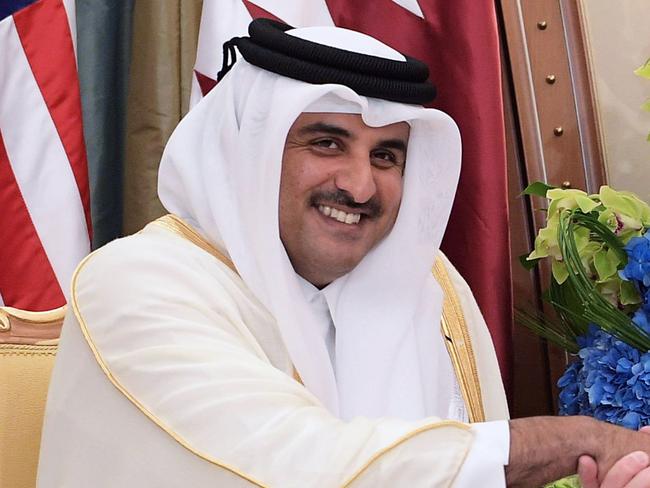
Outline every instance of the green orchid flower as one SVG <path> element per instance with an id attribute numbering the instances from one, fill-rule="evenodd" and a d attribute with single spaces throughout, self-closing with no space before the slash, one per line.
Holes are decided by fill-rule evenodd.
<path id="1" fill-rule="evenodd" d="M 557 283 L 562 284 L 568 278 L 568 272 L 559 247 L 558 239 L 559 213 L 548 219 L 546 227 L 540 230 L 535 240 L 535 248 L 529 255 L 526 260 L 536 260 L 541 258 L 552 257 L 551 266 L 553 276 Z M 576 245 L 579 251 L 587 270 L 590 268 L 590 263 L 593 259 L 593 255 L 597 249 L 589 245 L 589 230 L 585 228 L 581 227 L 576 229 L 575 236 Z"/>
<path id="2" fill-rule="evenodd" d="M 550 204 L 547 214 L 547 225 L 539 231 L 535 241 L 535 250 L 528 256 L 527 260 L 533 260 L 546 257 L 553 257 L 555 261 L 562 261 L 562 256 L 558 245 L 557 236 L 560 212 L 580 208 L 583 212 L 587 213 L 597 207 L 598 203 L 593 201 L 586 193 L 580 190 L 567 189 L 567 190 L 553 188 L 546 191 L 546 198 L 550 199 Z"/>
<path id="3" fill-rule="evenodd" d="M 601 186 L 598 197 L 604 208 L 601 212 L 598 220 L 609 227 L 622 241 L 623 243 L 627 243 L 631 238 L 642 234 L 643 229 L 650 226 L 650 206 L 649 206 L 632 193 L 624 191 L 616 191 L 607 186 Z"/>
<path id="4" fill-rule="evenodd" d="M 599 201 L 594 201 L 593 197 L 581 190 L 571 189 L 564 189 L 554 188 L 547 191 L 546 196 L 550 201 L 550 205 L 548 211 L 549 217 L 553 216 L 563 210 L 573 210 L 578 208 L 584 213 L 588 213 L 595 209 L 599 205 Z"/>
<path id="5" fill-rule="evenodd" d="M 630 192 L 616 191 L 607 186 L 602 186 L 598 194 L 590 195 L 581 190 L 552 188 L 547 190 L 546 195 L 550 202 L 547 214 L 547 225 L 539 231 L 535 241 L 534 249 L 526 259 L 530 261 L 548 257 L 552 258 L 551 263 L 552 274 L 556 282 L 562 285 L 569 275 L 559 247 L 557 232 L 561 213 L 579 211 L 585 214 L 598 211 L 598 220 L 609 228 L 625 243 L 635 236 L 641 235 L 644 229 L 650 226 L 650 206 Z M 612 303 L 621 299 L 621 280 L 618 276 L 618 267 L 621 263 L 617 254 L 602 243 L 590 241 L 590 231 L 583 227 L 577 227 L 574 233 L 577 249 L 586 272 L 602 289 Z M 626 287 L 625 304 L 637 303 L 638 293 L 631 293 Z"/>
<path id="6" fill-rule="evenodd" d="M 607 186 L 602 186 L 598 194 L 590 195 L 580 190 L 551 188 L 546 191 L 546 197 L 550 202 L 547 214 L 547 225 L 539 231 L 536 237 L 534 249 L 525 259 L 532 261 L 544 258 L 551 258 L 551 269 L 554 280 L 559 284 L 563 284 L 568 278 L 568 271 L 559 246 L 558 235 L 560 215 L 564 212 L 598 213 L 598 221 L 610 228 L 626 244 L 631 238 L 642 234 L 645 228 L 650 227 L 650 207 L 631 192 L 616 191 Z M 618 276 L 618 268 L 622 264 L 619 255 L 604 243 L 592 240 L 589 229 L 577 225 L 574 229 L 574 237 L 578 253 L 585 271 L 603 297 L 614 305 L 623 307 L 640 303 L 640 298 L 638 292 Z"/>
<path id="7" fill-rule="evenodd" d="M 639 76 L 650 80 L 650 58 L 645 64 L 635 70 L 634 73 Z M 646 111 L 650 112 L 650 98 L 642 104 L 641 108 Z M 647 140 L 650 141 L 650 132 L 647 137 Z"/>
<path id="8" fill-rule="evenodd" d="M 535 245 L 534 249 L 527 258 L 529 260 L 534 260 L 551 256 L 554 260 L 562 261 L 562 256 L 559 247 L 557 237 L 559 221 L 558 217 L 548 218 L 547 226 L 539 230 L 538 234 L 535 240 Z"/>
<path id="9" fill-rule="evenodd" d="M 525 258 L 525 267 L 530 270 L 540 259 L 549 258 L 552 275 L 552 283 L 545 296 L 558 314 L 558 319 L 539 319 L 521 314 L 520 321 L 543 337 L 569 351 L 580 350 L 575 337 L 585 334 L 587 323 L 597 323 L 602 329 L 639 350 L 650 350 L 650 341 L 629 318 L 643 300 L 633 281 L 624 281 L 618 273 L 627 265 L 628 257 L 625 246 L 631 238 L 643 235 L 650 227 L 650 206 L 630 192 L 615 191 L 607 186 L 601 187 L 599 193 L 590 195 L 580 190 L 563 190 L 538 182 L 530 185 L 523 191 L 527 195 L 547 198 L 548 205 L 546 226 L 538 231 L 533 251 Z M 561 481 L 551 486 L 555 488 L 572 486 L 573 479 L 566 485 Z"/>

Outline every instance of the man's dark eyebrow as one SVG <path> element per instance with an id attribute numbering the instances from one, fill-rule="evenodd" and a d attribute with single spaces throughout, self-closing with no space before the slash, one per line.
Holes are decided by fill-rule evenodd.
<path id="1" fill-rule="evenodd" d="M 318 122 L 304 126 L 298 130 L 301 135 L 308 135 L 314 133 L 322 133 L 349 138 L 354 138 L 354 135 L 346 129 L 339 126 L 334 125 L 321 122 Z M 380 141 L 376 146 L 381 147 L 388 149 L 394 149 L 406 153 L 407 147 L 407 142 L 401 139 L 388 139 Z"/>
<path id="2" fill-rule="evenodd" d="M 408 152 L 407 151 L 407 142 L 401 139 L 390 139 L 381 141 L 376 145 L 379 147 L 398 150 L 404 153 Z"/>
<path id="3" fill-rule="evenodd" d="M 349 131 L 341 127 L 321 122 L 315 122 L 317 123 L 310 124 L 300 128 L 299 133 L 302 135 L 307 135 L 313 133 L 325 133 L 327 134 L 350 138 L 353 135 Z"/>

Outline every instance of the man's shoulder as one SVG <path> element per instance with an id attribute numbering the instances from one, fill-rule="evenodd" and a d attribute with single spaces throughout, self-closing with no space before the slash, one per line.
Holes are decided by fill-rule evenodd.
<path id="1" fill-rule="evenodd" d="M 223 263 L 192 243 L 162 228 L 150 224 L 139 233 L 112 241 L 85 258 L 78 267 L 73 277 L 72 286 L 72 299 L 93 295 L 115 296 L 124 299 L 139 296 L 175 290 L 179 291 L 183 288 L 195 290 L 208 283 L 212 287 L 223 281 L 239 279 L 236 275 Z"/>
<path id="2" fill-rule="evenodd" d="M 140 276 L 142 272 L 151 273 L 165 272 L 169 267 L 180 267 L 181 263 L 189 264 L 196 259 L 196 253 L 192 252 L 191 246 L 167 232 L 151 228 L 151 223 L 140 232 L 110 242 L 93 252 L 82 261 L 77 270 L 77 274 L 97 274 L 94 278 L 103 278 L 118 279 L 127 276 L 132 279 Z M 105 274 L 106 271 L 112 271 L 109 275 Z"/>
<path id="3" fill-rule="evenodd" d="M 269 326 L 274 320 L 241 279 L 228 265 L 208 250 L 160 225 L 154 227 L 150 224 L 140 233 L 111 242 L 87 257 L 79 266 L 74 275 L 69 303 L 79 323 L 95 344 L 101 344 L 107 350 L 121 350 L 120 333 L 126 330 L 131 334 L 148 333 L 154 328 L 167 331 L 174 330 L 181 324 L 184 331 L 200 336 L 210 329 L 210 337 L 225 333 L 230 337 L 246 338 L 245 342 L 250 345 L 256 341 L 264 343 L 281 344 L 277 331 Z"/>

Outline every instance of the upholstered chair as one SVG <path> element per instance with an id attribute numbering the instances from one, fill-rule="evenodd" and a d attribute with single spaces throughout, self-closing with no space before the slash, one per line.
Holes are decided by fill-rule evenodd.
<path id="1" fill-rule="evenodd" d="M 41 431 L 47 391 L 65 311 L 65 307 L 45 312 L 29 312 L 9 307 L 0 307 L 0 487 L 13 488 L 34 488 L 36 480 Z"/>

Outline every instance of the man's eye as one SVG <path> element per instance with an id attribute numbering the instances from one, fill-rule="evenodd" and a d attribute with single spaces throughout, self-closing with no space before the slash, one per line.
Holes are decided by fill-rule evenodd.
<path id="1" fill-rule="evenodd" d="M 314 141 L 312 144 L 320 148 L 329 149 L 337 149 L 341 146 L 335 141 L 331 139 L 322 139 L 320 140 Z"/>
<path id="2" fill-rule="evenodd" d="M 386 151 L 376 151 L 373 153 L 373 157 L 381 159 L 388 161 L 396 161 L 396 158 L 394 154 L 390 152 Z"/>
<path id="3" fill-rule="evenodd" d="M 380 151 L 374 151 L 371 155 L 374 165 L 381 167 L 386 167 L 386 168 L 398 165 L 402 165 L 402 163 L 398 157 L 391 151 L 382 150 Z"/>

